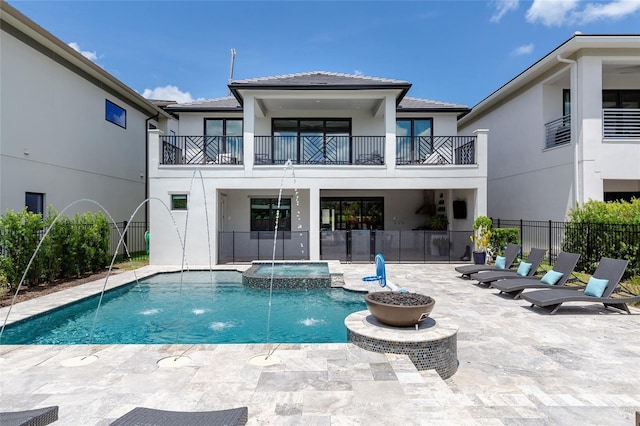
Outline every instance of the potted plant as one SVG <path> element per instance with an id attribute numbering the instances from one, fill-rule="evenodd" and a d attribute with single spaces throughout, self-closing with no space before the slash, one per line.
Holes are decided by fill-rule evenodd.
<path id="1" fill-rule="evenodd" d="M 448 220 L 446 216 L 442 215 L 436 215 L 430 218 L 428 226 L 430 230 L 447 230 L 448 224 Z"/>
<path id="2" fill-rule="evenodd" d="M 470 240 L 474 243 L 474 249 L 473 256 L 475 264 L 486 264 L 486 254 L 490 239 L 491 233 L 492 220 L 486 216 L 479 216 L 474 220 L 473 227 L 474 233 L 470 236 Z"/>
<path id="3" fill-rule="evenodd" d="M 434 239 L 433 242 L 436 247 L 438 247 L 439 255 L 442 256 L 447 256 L 449 251 L 449 241 L 448 237 L 444 236 L 443 237 L 439 237 Z"/>

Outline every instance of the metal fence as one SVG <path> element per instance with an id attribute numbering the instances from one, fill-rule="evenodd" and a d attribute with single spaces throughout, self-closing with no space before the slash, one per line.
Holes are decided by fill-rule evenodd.
<path id="1" fill-rule="evenodd" d="M 518 228 L 523 252 L 528 252 L 532 247 L 547 248 L 549 262 L 552 262 L 562 250 L 581 254 L 577 269 L 592 272 L 602 256 L 629 259 L 630 263 L 627 269 L 631 274 L 640 271 L 640 224 L 571 223 L 567 222 L 516 220 L 493 219 L 493 227 L 502 228 Z"/>
<path id="2" fill-rule="evenodd" d="M 109 253 L 111 257 L 115 254 L 117 248 L 117 261 L 128 260 L 127 251 L 132 260 L 138 260 L 145 259 L 148 253 L 147 248 L 146 233 L 149 225 L 145 222 L 130 222 L 124 221 L 109 225 L 111 229 L 109 239 Z M 119 244 L 121 236 L 123 243 Z"/>
<path id="3" fill-rule="evenodd" d="M 219 232 L 218 239 L 218 263 L 225 263 L 250 262 L 254 260 L 309 260 L 309 231 L 278 231 L 274 251 L 274 231 L 251 231 L 247 232 L 235 231 L 228 232 Z"/>

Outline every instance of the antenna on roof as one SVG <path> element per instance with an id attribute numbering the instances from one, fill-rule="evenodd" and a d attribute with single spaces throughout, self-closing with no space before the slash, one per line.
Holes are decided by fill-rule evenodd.
<path id="1" fill-rule="evenodd" d="M 235 56 L 236 52 L 232 47 L 231 51 L 231 55 L 230 70 L 229 75 L 228 84 L 231 84 L 233 77 L 233 73 Z M 231 95 L 231 91 L 229 87 L 228 94 L 229 97 Z"/>

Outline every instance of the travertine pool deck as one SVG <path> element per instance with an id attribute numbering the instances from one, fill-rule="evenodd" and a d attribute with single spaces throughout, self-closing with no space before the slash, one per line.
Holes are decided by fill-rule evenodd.
<path id="1" fill-rule="evenodd" d="M 249 425 L 548 425 L 634 425 L 635 412 L 640 410 L 640 311 L 632 308 L 632 316 L 606 310 L 601 305 L 567 304 L 552 316 L 521 301 L 499 296 L 498 292 L 459 278 L 452 264 L 387 264 L 387 278 L 398 286 L 427 294 L 437 299 L 431 318 L 458 325 L 458 370 L 450 379 L 442 380 L 434 370 L 417 371 L 406 356 L 368 352 L 351 344 L 320 344 L 280 345 L 273 354 L 280 362 L 267 367 L 249 364 L 250 358 L 274 347 L 261 345 L 148 345 L 0 346 L 0 411 L 24 410 L 52 405 L 60 406 L 58 425 L 105 425 L 137 406 L 183 411 L 210 410 L 247 406 L 249 410 Z M 9 321 L 102 289 L 104 280 L 15 305 Z M 362 287 L 361 277 L 373 274 L 375 267 L 371 265 L 341 265 L 347 287 Z M 178 367 L 158 367 L 157 360 L 183 354 L 190 358 L 189 365 Z M 88 353 L 98 355 L 98 360 L 86 366 L 62 367 L 63 362 Z M 127 272 L 110 277 L 109 286 L 132 280 L 133 273 Z M 161 268 L 146 267 L 136 272 L 140 278 Z M 0 310 L 0 321 L 4 321 L 7 307 Z M 243 268 L 235 265 L 223 269 Z"/>

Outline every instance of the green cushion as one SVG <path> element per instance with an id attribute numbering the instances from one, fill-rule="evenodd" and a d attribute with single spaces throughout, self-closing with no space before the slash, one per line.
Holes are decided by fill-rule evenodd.
<path id="1" fill-rule="evenodd" d="M 562 277 L 563 275 L 564 274 L 553 270 L 549 270 L 541 279 L 541 282 L 547 284 L 551 285 L 555 285 Z"/>
<path id="2" fill-rule="evenodd" d="M 521 276 L 527 276 L 531 269 L 532 265 L 531 263 L 521 262 L 517 270 L 517 274 Z"/>
<path id="3" fill-rule="evenodd" d="M 495 263 L 495 267 L 499 269 L 506 269 L 506 258 L 502 256 L 497 256 L 496 259 Z"/>
<path id="4" fill-rule="evenodd" d="M 591 277 L 588 282 L 583 294 L 595 297 L 600 297 L 602 296 L 607 285 L 609 281 L 605 279 L 599 279 Z"/>

